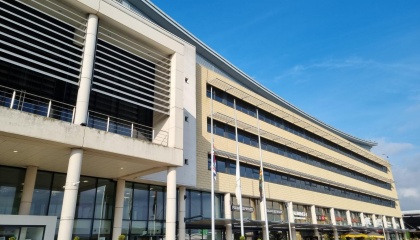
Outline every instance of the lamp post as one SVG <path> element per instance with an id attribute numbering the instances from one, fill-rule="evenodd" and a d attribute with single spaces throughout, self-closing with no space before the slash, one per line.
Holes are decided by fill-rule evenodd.
<path id="1" fill-rule="evenodd" d="M 289 235 L 289 240 L 294 240 L 292 239 L 291 226 L 291 214 L 290 210 L 289 205 L 291 202 L 286 202 L 286 206 L 288 215 L 288 219 Z"/>
<path id="2" fill-rule="evenodd" d="M 384 224 L 384 220 L 385 216 L 379 215 L 381 219 L 382 225 L 383 234 L 384 236 L 384 240 L 387 240 L 385 230 Z"/>

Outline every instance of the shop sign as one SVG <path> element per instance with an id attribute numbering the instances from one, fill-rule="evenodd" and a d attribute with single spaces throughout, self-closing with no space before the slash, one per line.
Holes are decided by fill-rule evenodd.
<path id="1" fill-rule="evenodd" d="M 344 218 L 342 217 L 336 217 L 336 221 L 344 221 Z"/>
<path id="2" fill-rule="evenodd" d="M 294 211 L 293 214 L 294 214 L 294 218 L 297 219 L 306 219 L 306 218 L 308 214 L 306 212 L 302 212 Z"/>
<path id="3" fill-rule="evenodd" d="M 317 215 L 317 220 L 321 221 L 325 221 L 326 220 L 326 216 L 324 215 Z"/>
<path id="4" fill-rule="evenodd" d="M 267 213 L 277 214 L 281 215 L 279 214 L 282 214 L 282 210 L 277 209 L 273 209 L 267 208 Z"/>
<path id="5" fill-rule="evenodd" d="M 355 218 L 351 219 L 351 222 L 355 223 L 359 223 L 360 221 L 358 220 L 360 219 Z"/>
<path id="6" fill-rule="evenodd" d="M 254 208 L 252 207 L 246 206 L 242 206 L 242 211 L 245 212 L 253 212 L 254 210 Z M 240 206 L 238 205 L 232 205 L 231 210 L 234 211 L 240 211 Z"/>

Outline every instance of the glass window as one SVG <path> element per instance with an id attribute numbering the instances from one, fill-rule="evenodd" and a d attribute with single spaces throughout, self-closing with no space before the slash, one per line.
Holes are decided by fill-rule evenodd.
<path id="1" fill-rule="evenodd" d="M 133 206 L 132 211 L 132 219 L 135 220 L 147 220 L 148 218 L 148 205 L 149 193 L 149 189 L 148 185 L 135 183 L 134 185 L 133 194 L 133 198 L 132 202 Z M 153 215 L 153 214 L 156 209 L 154 207 L 156 206 L 150 206 L 154 209 L 151 214 Z M 154 200 L 151 200 L 150 204 L 153 204 Z M 151 219 L 155 218 L 153 216 Z"/>
<path id="2" fill-rule="evenodd" d="M 48 172 L 46 172 L 38 171 L 37 174 L 35 186 L 33 194 L 32 202 L 31 206 L 30 215 L 47 215 L 49 199 L 50 199 L 52 179 L 53 179 L 53 174 Z"/>
<path id="3" fill-rule="evenodd" d="M 115 182 L 105 179 L 98 179 L 98 183 L 97 190 L 95 208 L 95 218 L 98 219 L 112 219 L 113 215 L 114 206 L 115 186 Z"/>
<path id="4" fill-rule="evenodd" d="M 25 174 L 25 169 L 12 168 L 6 167 L 0 167 L 0 199 L 2 199 L 0 206 L 0 214 L 16 214 L 18 213 L 21 195 L 21 190 L 23 189 L 23 185 Z"/>
<path id="5" fill-rule="evenodd" d="M 51 192 L 51 196 L 48 211 L 48 215 L 51 216 L 55 216 L 60 217 L 61 213 L 63 196 L 64 196 L 64 190 L 63 186 L 65 186 L 66 179 L 66 175 L 65 174 L 61 174 L 55 173 L 53 179 L 53 184 Z"/>
<path id="6" fill-rule="evenodd" d="M 78 192 L 78 197 L 75 216 L 77 218 L 92 218 L 94 213 L 94 206 L 96 194 L 96 179 L 94 178 L 81 176 L 80 179 L 79 187 Z"/>
<path id="7" fill-rule="evenodd" d="M 81 240 L 82 239 L 89 239 L 91 234 L 91 232 L 92 220 L 84 219 L 75 219 L 74 222 L 73 229 L 73 233 L 72 240 L 75 236 L 79 236 Z"/>
<path id="8" fill-rule="evenodd" d="M 202 206 L 211 206 L 211 194 L 209 193 L 204 193 L 203 191 L 202 196 Z M 202 212 L 202 217 L 211 218 L 211 207 L 203 207 Z"/>
<path id="9" fill-rule="evenodd" d="M 111 235 L 112 224 L 111 220 L 94 220 L 92 233 L 93 239 L 99 239 L 105 237 L 105 239 L 111 239 L 112 236 Z"/>
<path id="10" fill-rule="evenodd" d="M 131 219 L 131 215 L 133 196 L 133 183 L 126 182 L 126 184 L 124 192 L 124 196 L 123 213 L 123 219 Z"/>
<path id="11" fill-rule="evenodd" d="M 190 203 L 191 213 L 190 217 L 200 216 L 201 214 L 201 193 L 196 191 L 191 191 L 190 194 Z"/>
<path id="12" fill-rule="evenodd" d="M 158 186 L 151 186 L 150 188 L 149 209 L 149 220 L 164 220 L 165 218 L 164 204 L 165 196 L 166 196 L 164 187 Z"/>

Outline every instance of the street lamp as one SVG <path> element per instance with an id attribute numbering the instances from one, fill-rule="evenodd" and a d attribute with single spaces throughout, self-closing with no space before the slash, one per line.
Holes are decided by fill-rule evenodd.
<path id="1" fill-rule="evenodd" d="M 382 224 L 382 228 L 384 237 L 384 240 L 387 240 L 385 230 L 384 224 L 384 220 L 385 216 L 383 215 L 379 215 L 378 218 L 379 216 L 382 220 L 381 219 Z"/>
<path id="2" fill-rule="evenodd" d="M 289 239 L 292 240 L 291 225 L 291 214 L 290 210 L 289 205 L 291 202 L 286 202 L 286 206 L 288 215 L 288 219 L 289 235 Z"/>

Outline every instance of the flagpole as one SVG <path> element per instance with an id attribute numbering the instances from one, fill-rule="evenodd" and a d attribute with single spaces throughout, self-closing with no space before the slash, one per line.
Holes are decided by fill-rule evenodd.
<path id="1" fill-rule="evenodd" d="M 266 201 L 266 197 L 264 183 L 263 163 L 262 156 L 261 142 L 260 133 L 260 129 L 259 124 L 260 126 L 258 107 L 256 110 L 257 118 L 258 136 L 259 145 L 260 159 L 260 171 L 262 182 L 262 191 L 263 199 L 262 199 L 264 207 L 265 222 L 266 238 L 265 240 L 269 240 L 269 236 L 268 219 L 267 208 Z"/>
<path id="2" fill-rule="evenodd" d="M 243 213 L 242 204 L 241 184 L 240 177 L 240 171 L 239 152 L 238 134 L 237 127 L 237 120 L 236 105 L 236 101 L 234 98 L 234 102 L 235 122 L 235 131 L 236 151 L 236 158 L 237 156 L 236 163 L 236 189 L 235 193 L 237 201 L 239 202 L 240 216 L 240 218 L 241 236 L 245 236 L 244 233 Z"/>
<path id="3" fill-rule="evenodd" d="M 211 175 L 210 173 L 211 181 L 211 232 L 212 240 L 215 240 L 215 221 L 214 212 L 215 214 L 214 205 L 214 157 L 214 144 L 213 125 L 213 89 L 211 85 L 211 161 L 210 159 L 211 165 Z"/>

